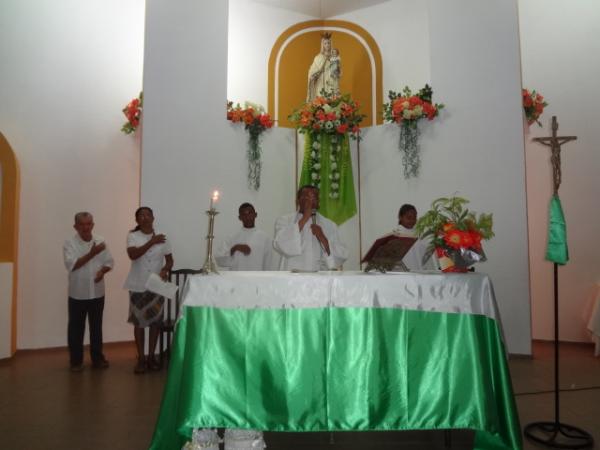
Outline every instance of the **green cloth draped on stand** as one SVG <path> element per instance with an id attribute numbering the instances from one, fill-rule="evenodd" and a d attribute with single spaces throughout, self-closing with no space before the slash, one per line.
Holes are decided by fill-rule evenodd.
<path id="1" fill-rule="evenodd" d="M 300 186 L 311 184 L 318 185 L 311 177 L 311 170 L 313 145 L 317 140 L 320 145 L 319 151 L 320 155 L 320 202 L 319 213 L 339 225 L 346 221 L 355 215 L 357 211 L 352 170 L 352 165 L 348 134 L 334 136 L 341 142 L 340 156 L 337 163 L 339 167 L 340 180 L 332 180 L 328 177 L 332 172 L 331 148 L 333 135 L 325 133 L 320 133 L 316 141 L 310 133 L 305 135 L 305 145 L 302 169 L 300 180 Z M 332 182 L 337 182 L 339 186 L 339 197 L 335 199 L 330 197 L 331 187 Z"/>
<path id="2" fill-rule="evenodd" d="M 560 200 L 558 195 L 554 195 L 551 200 L 550 204 L 549 213 L 548 238 L 546 253 L 546 259 L 555 263 L 563 265 L 567 263 L 569 259 L 568 251 L 566 227 L 566 223 Z"/>

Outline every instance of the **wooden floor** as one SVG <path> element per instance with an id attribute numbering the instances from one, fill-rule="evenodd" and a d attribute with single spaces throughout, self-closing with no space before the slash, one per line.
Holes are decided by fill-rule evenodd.
<path id="1" fill-rule="evenodd" d="M 108 370 L 93 370 L 87 365 L 82 373 L 69 372 L 66 349 L 18 352 L 13 359 L 0 361 L 0 448 L 9 450 L 141 450 L 147 448 L 151 439 L 166 377 L 166 371 L 134 376 L 133 369 L 135 349 L 131 343 L 105 345 L 105 352 L 112 365 Z M 596 441 L 600 440 L 600 358 L 593 358 L 591 345 L 562 344 L 561 352 L 561 421 L 584 429 L 592 434 Z M 441 450 L 445 448 L 444 432 L 370 432 L 362 433 L 266 433 L 268 450 L 341 449 L 378 449 Z M 534 343 L 534 359 L 512 359 L 510 365 L 519 413 L 522 425 L 535 421 L 554 419 L 552 345 L 545 343 Z M 455 450 L 471 449 L 473 437 L 471 432 L 458 430 L 451 433 L 451 448 Z M 542 448 L 525 441 L 525 450 Z"/>

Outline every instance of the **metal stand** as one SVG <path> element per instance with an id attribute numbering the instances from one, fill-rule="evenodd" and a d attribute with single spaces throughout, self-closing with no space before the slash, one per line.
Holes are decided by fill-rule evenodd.
<path id="1" fill-rule="evenodd" d="M 594 443 L 593 437 L 589 433 L 579 428 L 559 422 L 559 347 L 558 294 L 558 264 L 554 262 L 554 367 L 555 381 L 554 386 L 555 408 L 555 420 L 552 422 L 534 422 L 525 426 L 524 433 L 527 438 L 547 447 L 563 449 L 579 449 L 592 448 Z"/>
<path id="2" fill-rule="evenodd" d="M 213 258 L 213 254 L 212 247 L 214 236 L 213 234 L 215 217 L 218 213 L 215 208 L 211 208 L 205 212 L 209 217 L 208 235 L 206 236 L 207 244 L 207 252 L 205 261 L 202 270 L 204 274 L 213 273 L 219 274 L 217 267 Z"/>

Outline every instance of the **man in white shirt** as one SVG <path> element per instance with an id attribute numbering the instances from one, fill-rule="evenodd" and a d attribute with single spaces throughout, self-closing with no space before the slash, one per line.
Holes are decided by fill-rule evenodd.
<path id="1" fill-rule="evenodd" d="M 104 285 L 104 275 L 113 268 L 114 261 L 102 237 L 92 234 L 94 224 L 92 215 L 87 212 L 80 212 L 75 215 L 74 229 L 78 232 L 73 237 L 65 241 L 63 248 L 64 263 L 69 273 L 68 324 L 68 341 L 71 371 L 77 372 L 83 370 L 83 344 L 86 316 L 88 317 L 90 332 L 90 351 L 93 367 L 101 369 L 108 368 L 109 364 L 102 351 L 102 324 L 105 292 Z"/>
<path id="2" fill-rule="evenodd" d="M 276 222 L 275 229 L 274 247 L 282 256 L 280 270 L 296 270 L 305 271 L 334 270 L 340 268 L 348 256 L 348 251 L 340 239 L 337 225 L 317 212 L 319 205 L 319 190 L 315 186 L 307 185 L 299 189 L 297 195 L 297 212 L 280 217 Z"/>
<path id="3" fill-rule="evenodd" d="M 252 271 L 273 270 L 272 263 L 272 254 L 273 250 L 272 239 L 264 232 L 255 227 L 255 222 L 257 214 L 252 204 L 248 203 L 243 203 L 238 210 L 239 214 L 238 218 L 242 223 L 242 229 L 237 233 L 225 241 L 215 256 L 218 265 L 224 267 L 228 267 L 233 271 Z"/>

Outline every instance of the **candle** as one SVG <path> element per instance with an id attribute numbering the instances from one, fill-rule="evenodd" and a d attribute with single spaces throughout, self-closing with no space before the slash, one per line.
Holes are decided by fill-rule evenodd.
<path id="1" fill-rule="evenodd" d="M 212 194 L 210 201 L 210 205 L 209 209 L 211 209 L 211 211 L 214 207 L 214 204 L 218 201 L 219 197 L 219 193 L 216 189 Z"/>

